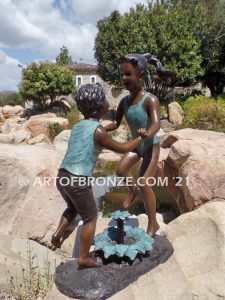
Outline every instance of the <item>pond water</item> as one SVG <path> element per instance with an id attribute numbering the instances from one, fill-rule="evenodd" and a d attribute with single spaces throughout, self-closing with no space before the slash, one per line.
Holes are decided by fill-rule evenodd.
<path id="1" fill-rule="evenodd" d="M 111 213 L 116 210 L 124 210 L 123 206 L 123 202 L 126 198 L 128 191 L 127 187 L 123 185 L 117 186 L 113 184 L 116 178 L 115 173 L 115 164 L 105 165 L 100 162 L 97 166 L 94 173 L 96 178 L 101 177 L 99 181 L 93 184 L 93 193 L 98 207 L 103 216 L 109 217 Z M 163 213 L 164 212 L 173 212 L 178 215 L 178 208 L 175 201 L 169 193 L 162 187 L 158 186 L 154 186 L 153 189 L 155 193 L 157 202 L 157 212 Z M 145 213 L 145 209 L 141 195 L 140 197 L 139 195 L 133 205 L 127 210 L 132 214 L 138 215 L 139 214 Z M 135 177 L 138 172 L 138 165 L 135 165 L 131 171 Z"/>

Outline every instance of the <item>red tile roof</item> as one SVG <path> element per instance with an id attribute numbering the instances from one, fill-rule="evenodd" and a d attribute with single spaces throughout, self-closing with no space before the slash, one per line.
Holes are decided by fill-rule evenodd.
<path id="1" fill-rule="evenodd" d="M 71 64 L 67 66 L 69 70 L 74 71 L 96 71 L 97 67 L 98 66 L 90 64 L 82 63 L 79 63 L 75 64 Z"/>

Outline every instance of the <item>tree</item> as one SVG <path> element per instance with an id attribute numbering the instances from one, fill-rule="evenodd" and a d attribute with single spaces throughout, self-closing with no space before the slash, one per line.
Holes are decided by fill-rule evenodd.
<path id="1" fill-rule="evenodd" d="M 202 67 L 204 71 L 203 75 L 200 78 L 203 83 L 208 86 L 213 97 L 215 97 L 223 92 L 225 85 L 225 17 L 225 0 L 191 0 L 187 1 L 183 0 L 166 0 L 174 7 L 178 7 L 184 10 L 190 16 L 190 20 L 192 20 L 192 31 L 199 40 L 201 45 L 200 47 L 202 58 Z M 193 18 L 197 12 L 198 18 Z"/>
<path id="2" fill-rule="evenodd" d="M 72 58 L 69 54 L 69 52 L 67 48 L 68 47 L 62 46 L 64 47 L 60 48 L 60 52 L 58 56 L 56 58 L 56 63 L 60 65 L 65 65 L 72 64 L 73 62 Z"/>
<path id="3" fill-rule="evenodd" d="M 98 33 L 95 42 L 95 57 L 98 62 L 98 72 L 103 79 L 111 83 L 118 84 L 113 75 L 112 70 L 116 65 L 119 57 L 125 54 L 135 52 L 144 53 L 149 52 L 161 60 L 166 69 L 172 70 L 176 74 L 177 80 L 180 84 L 194 82 L 197 76 L 202 75 L 200 47 L 200 43 L 192 32 L 189 17 L 182 9 L 170 7 L 168 4 L 158 2 L 154 4 L 150 2 L 147 7 L 143 5 L 137 5 L 135 9 L 131 9 L 128 13 L 121 15 L 117 11 L 113 12 L 110 16 L 101 20 L 97 23 Z M 161 98 L 165 97 L 172 83 L 165 82 L 159 79 L 154 69 L 150 68 L 153 79 L 152 92 Z"/>
<path id="4" fill-rule="evenodd" d="M 32 63 L 22 70 L 23 80 L 19 88 L 20 93 L 25 100 L 32 100 L 42 108 L 43 108 L 47 100 L 50 100 L 50 105 L 55 101 L 56 96 L 67 95 L 75 91 L 75 86 L 74 77 L 73 73 L 64 67 L 59 65 L 48 62 L 40 62 L 38 63 Z"/>

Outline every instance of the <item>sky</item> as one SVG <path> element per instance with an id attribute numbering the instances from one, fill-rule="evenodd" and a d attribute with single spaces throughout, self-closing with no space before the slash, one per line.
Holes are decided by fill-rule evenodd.
<path id="1" fill-rule="evenodd" d="M 94 42 L 97 31 L 96 24 L 99 19 L 109 16 L 112 11 L 117 10 L 122 14 L 138 3 L 147 4 L 148 0 L 46 0 L 0 0 L 0 91 L 17 91 L 19 83 L 21 82 L 21 69 L 18 65 L 25 66 L 33 61 L 46 60 L 54 61 L 63 45 L 67 47 L 74 61 L 86 63 L 96 63 L 94 57 Z"/>

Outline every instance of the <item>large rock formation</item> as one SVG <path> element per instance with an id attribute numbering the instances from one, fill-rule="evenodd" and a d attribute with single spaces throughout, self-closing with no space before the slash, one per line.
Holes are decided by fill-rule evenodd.
<path id="1" fill-rule="evenodd" d="M 38 271 L 43 275 L 49 273 L 49 274 L 54 274 L 55 266 L 60 264 L 61 260 L 56 254 L 36 242 L 18 238 L 17 237 L 0 234 L 0 270 L 1 268 L 0 277 L 0 291 L 9 291 L 13 284 L 14 284 L 17 289 L 21 283 L 24 287 L 25 281 L 28 285 L 28 281 L 32 276 L 31 272 Z M 10 284 L 11 279 L 12 280 L 11 287 Z"/>
<path id="2" fill-rule="evenodd" d="M 32 136 L 34 137 L 43 133 L 44 134 L 47 136 L 49 136 L 48 125 L 56 123 L 62 126 L 66 129 L 68 127 L 69 123 L 69 122 L 66 118 L 58 117 L 53 113 L 48 113 L 46 114 L 37 115 L 30 117 L 30 118 L 27 123 L 27 128 L 32 132 Z"/>
<path id="3" fill-rule="evenodd" d="M 49 237 L 58 223 L 61 214 L 65 208 L 65 203 L 57 189 L 54 182 L 57 175 L 57 170 L 61 162 L 62 156 L 56 152 L 54 148 L 37 146 L 21 145 L 22 146 L 0 144 L 0 233 L 13 234 L 19 237 L 30 238 L 47 244 Z"/>
<path id="4" fill-rule="evenodd" d="M 9 105 L 6 105 L 1 108 L 0 109 L 1 113 L 0 114 L 2 114 L 3 115 L 5 119 L 12 118 L 16 118 L 16 117 L 21 115 L 23 113 L 24 109 L 22 106 L 18 105 L 13 106 Z"/>
<path id="5" fill-rule="evenodd" d="M 163 178 L 168 178 L 168 183 L 164 186 L 173 196 L 177 203 L 181 213 L 191 211 L 197 207 L 208 201 L 220 199 L 225 199 L 225 134 L 217 132 L 189 129 L 177 130 L 179 131 L 170 132 L 161 144 L 162 148 L 161 151 L 158 171 L 157 175 Z"/>
<path id="6" fill-rule="evenodd" d="M 24 118 L 16 117 L 14 118 L 10 118 L 6 120 L 5 121 L 2 125 L 0 129 L 0 143 L 13 144 L 19 144 L 23 142 L 25 142 L 31 138 L 31 132 L 25 128 L 26 126 L 26 121 Z"/>

